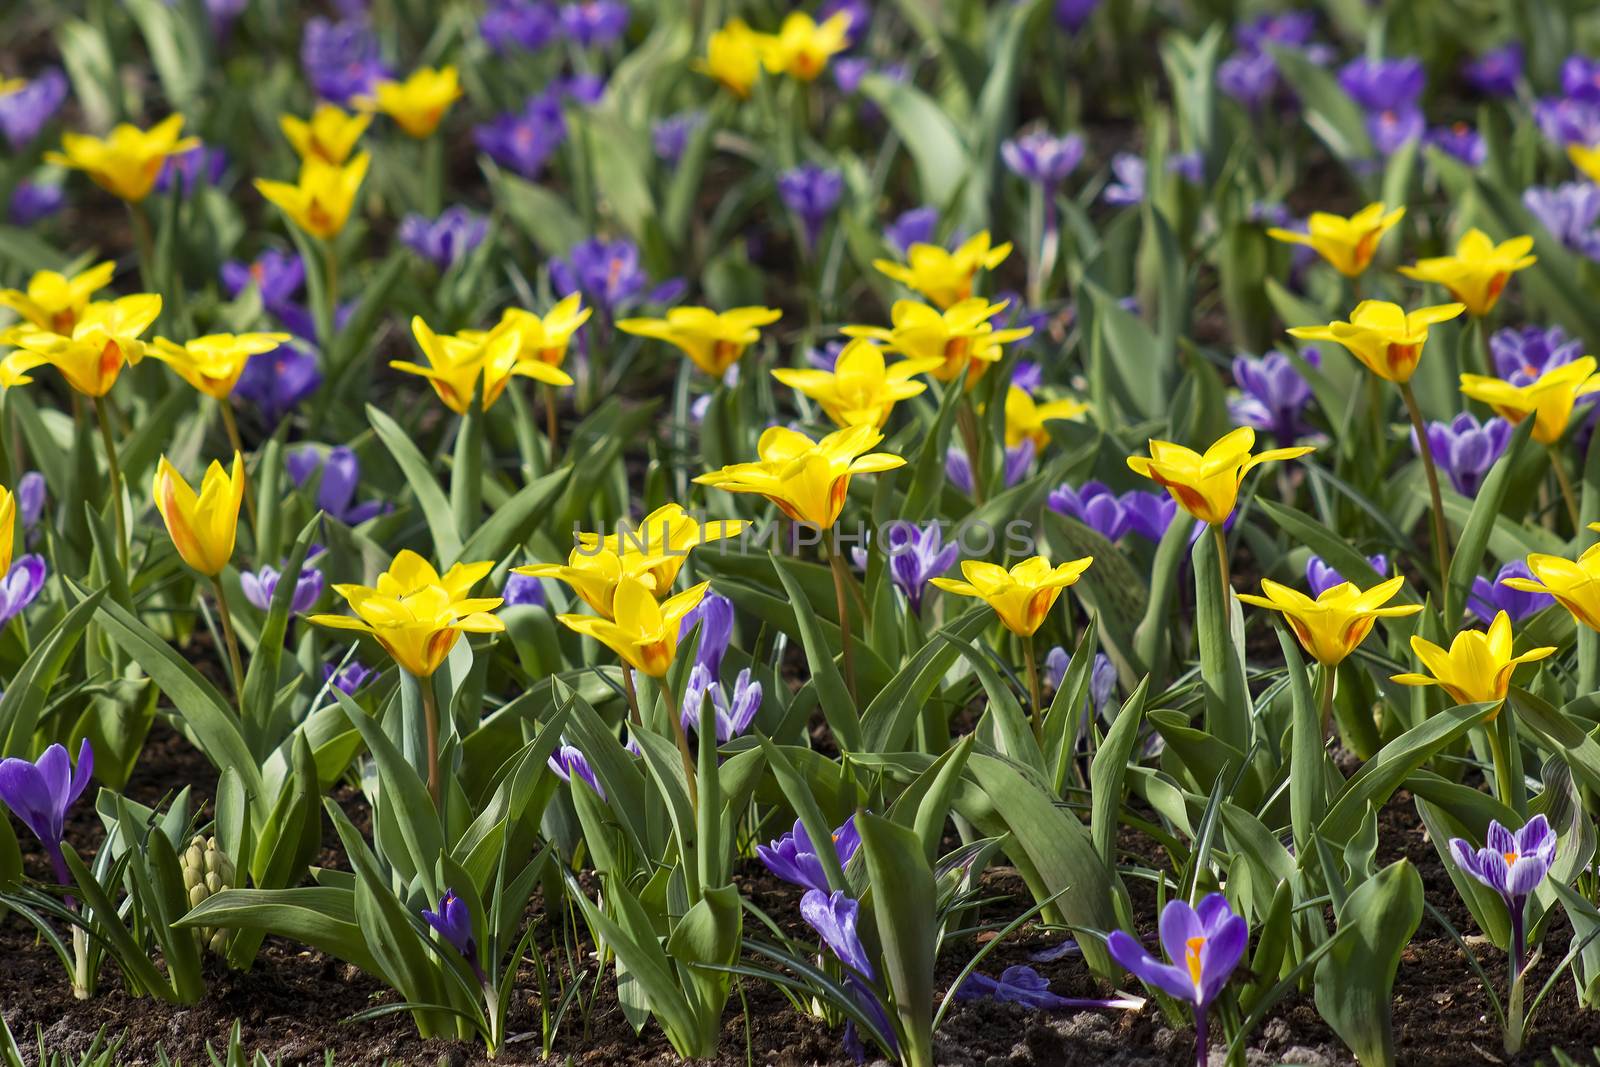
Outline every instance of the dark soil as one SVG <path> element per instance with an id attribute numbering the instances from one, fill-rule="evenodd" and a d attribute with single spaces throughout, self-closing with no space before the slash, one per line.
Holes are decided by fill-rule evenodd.
<path id="1" fill-rule="evenodd" d="M 100 994 L 88 1002 L 75 1002 L 55 957 L 15 916 L 0 920 L 0 1010 L 25 1047 L 42 1031 L 49 1052 L 84 1051 L 100 1031 L 123 1038 L 120 1063 L 154 1063 L 159 1049 L 191 1065 L 205 1063 L 207 1042 L 220 1049 L 238 1019 L 245 1047 L 286 1063 L 322 1062 L 327 1049 L 338 1064 L 489 1064 L 479 1045 L 419 1039 L 405 1013 L 350 1024 L 351 1015 L 395 999 L 381 984 L 346 964 L 280 939 L 269 939 L 251 972 L 236 974 L 215 963 L 208 996 L 197 1006 L 170 1005 L 127 995 L 111 971 L 102 974 Z M 1570 979 L 1556 983 L 1525 1053 L 1513 1059 L 1503 1055 L 1487 997 L 1452 941 L 1427 919 L 1401 965 L 1394 1004 L 1398 1060 L 1409 1067 L 1453 1067 L 1473 1063 L 1536 1064 L 1555 1046 L 1575 1055 L 1600 1044 L 1600 1016 L 1580 1011 Z M 968 1001 L 953 1007 L 936 1038 L 939 1062 L 970 1067 L 1187 1067 L 1195 1061 L 1189 1026 L 1171 1026 L 1152 1002 L 1139 1012 L 1043 1013 L 993 1001 Z M 795 1010 L 773 986 L 747 982 L 731 1002 L 715 1065 L 842 1066 L 848 1063 L 837 1032 Z M 653 1023 L 636 1036 L 622 1014 L 607 975 L 588 1010 L 574 1006 L 554 1040 L 552 1053 L 565 1062 L 592 1067 L 616 1064 L 672 1065 L 680 1062 Z M 1353 1061 L 1304 996 L 1283 1003 L 1251 1041 L 1250 1067 L 1288 1064 L 1348 1067 Z M 1469 939 L 1474 930 L 1404 794 L 1384 810 L 1382 862 L 1409 856 L 1423 874 L 1429 900 Z M 216 773 L 178 734 L 158 723 L 128 792 L 150 804 L 182 784 L 192 784 L 197 803 L 209 801 Z M 1060 936 L 1029 927 L 991 952 L 982 969 L 991 975 L 1016 962 L 1034 965 L 1062 996 L 1105 996 L 1076 955 L 1049 962 L 1033 962 L 1028 954 L 1055 943 Z M 541 1063 L 538 986 L 533 967 L 525 960 L 508 1021 L 512 1040 L 499 1064 Z M 756 862 L 746 862 L 737 877 L 741 890 L 789 932 L 801 935 L 797 890 L 772 879 Z M 1029 904 L 1021 881 L 1009 868 L 995 868 L 986 876 L 984 922 L 1001 921 Z M 1559 924 L 1547 933 L 1533 988 L 1544 980 L 1570 944 L 1570 928 Z M 68 834 L 87 853 L 100 836 L 97 821 L 80 805 Z M 950 946 L 941 962 L 941 991 L 978 946 L 966 941 Z M 552 973 L 566 973 L 555 935 L 545 926 L 536 940 Z M 1143 863 L 1162 864 L 1159 850 L 1129 831 L 1122 844 Z M 1145 882 L 1131 886 L 1143 926 L 1153 927 L 1154 896 Z M 1488 944 L 1471 942 L 1487 972 L 1499 980 L 1504 958 Z M 359 824 L 366 821 L 361 795 L 342 788 L 337 798 Z M 343 859 L 330 838 L 321 862 L 338 865 Z M 28 853 L 29 870 L 44 873 L 37 850 Z M 578 961 L 593 980 L 592 956 Z M 546 923 L 536 906 L 530 921 Z"/>

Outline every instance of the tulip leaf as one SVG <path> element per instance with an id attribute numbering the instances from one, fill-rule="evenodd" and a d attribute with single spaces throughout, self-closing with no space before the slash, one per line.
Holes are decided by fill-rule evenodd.
<path id="1" fill-rule="evenodd" d="M 370 403 L 366 409 L 370 423 L 399 466 L 413 493 L 432 537 L 435 554 L 441 559 L 460 559 L 462 543 L 457 531 L 449 501 L 434 476 L 430 466 L 409 435 L 389 416 Z"/>
<path id="2" fill-rule="evenodd" d="M 1315 1001 L 1320 1014 L 1350 1048 L 1363 1067 L 1391 1067 L 1395 1062 L 1392 1026 L 1393 982 L 1405 947 L 1419 925 L 1423 911 L 1423 884 L 1411 861 L 1401 859 L 1358 886 L 1340 910 L 1333 947 L 1317 964 L 1314 982 Z"/>
<path id="3" fill-rule="evenodd" d="M 948 623 L 933 635 L 868 705 L 862 716 L 865 738 L 864 750 L 871 753 L 892 752 L 904 748 L 919 716 L 923 714 L 935 690 L 959 655 L 961 645 L 976 638 L 992 620 L 992 610 L 981 604 Z"/>
<path id="4" fill-rule="evenodd" d="M 870 899 L 881 949 L 884 975 L 900 1025 L 902 1062 L 910 1067 L 933 1067 L 932 1022 L 936 947 L 939 941 L 935 879 L 917 833 L 872 813 L 858 812 L 856 820 L 871 887 Z"/>
<path id="5" fill-rule="evenodd" d="M 265 624 L 259 636 L 244 681 L 241 699 L 242 716 L 252 750 L 260 754 L 275 747 L 282 738 L 277 736 L 279 723 L 277 691 L 281 683 L 280 668 L 289 618 L 303 564 L 323 517 L 320 512 L 302 528 L 283 568 L 269 605 Z"/>
<path id="6" fill-rule="evenodd" d="M 1095 752 L 1090 769 L 1091 817 L 1091 836 L 1095 847 L 1108 869 L 1114 870 L 1117 860 L 1116 845 L 1120 814 L 1124 804 L 1124 785 L 1128 763 L 1132 760 L 1144 716 L 1149 680 L 1147 675 L 1122 706 L 1110 729 Z"/>
<path id="7" fill-rule="evenodd" d="M 1224 587 L 1219 566 L 1227 566 L 1218 556 L 1223 538 L 1212 536 L 1213 527 L 1200 536 L 1190 554 L 1195 577 L 1196 629 L 1205 699 L 1205 732 L 1242 754 L 1249 746 L 1252 733 L 1252 704 L 1245 672 L 1242 633 L 1242 614 L 1231 586 Z M 1198 784 L 1208 789 L 1212 783 L 1203 781 Z"/>
<path id="8" fill-rule="evenodd" d="M 516 545 L 526 540 L 541 518 L 546 516 L 553 501 L 567 485 L 575 468 L 565 467 L 530 482 L 494 511 L 486 520 L 475 524 L 465 543 L 454 557 L 441 557 L 441 563 L 446 566 L 456 562 L 472 562 L 489 559 L 501 560 Z"/>
<path id="9" fill-rule="evenodd" d="M 72 609 L 31 652 L 14 677 L 9 680 L 0 699 L 0 755 L 31 759 L 34 754 L 34 734 L 48 697 L 57 684 L 57 680 L 106 595 L 104 588 L 90 594 Z"/>
<path id="10" fill-rule="evenodd" d="M 1302 104 L 1306 122 L 1339 160 L 1347 165 L 1372 158 L 1373 150 L 1361 108 L 1339 85 L 1334 75 L 1317 64 L 1300 49 L 1269 44 L 1268 48 L 1278 69 Z"/>
<path id="11" fill-rule="evenodd" d="M 800 585 L 792 560 L 772 555 L 770 559 L 791 605 L 818 692 L 822 709 L 841 749 L 848 754 L 863 748 L 863 732 L 859 713 L 831 651 L 839 642 L 829 643 L 821 628 L 818 617 Z"/>
<path id="12" fill-rule="evenodd" d="M 1448 621 L 1458 618 L 1474 579 L 1482 570 L 1484 553 L 1513 477 L 1513 470 L 1525 448 L 1536 420 L 1527 418 L 1517 426 L 1505 451 L 1490 470 L 1473 501 L 1471 513 L 1459 536 L 1450 565 L 1443 617 Z"/>
<path id="13" fill-rule="evenodd" d="M 906 146 L 914 162 L 922 200 L 952 212 L 963 225 L 981 224 L 985 191 L 973 188 L 970 181 L 980 171 L 956 126 L 935 101 L 907 82 L 895 81 L 878 74 L 869 74 L 861 83 L 861 92 L 879 106 Z M 957 207 L 958 196 L 962 198 L 964 206 Z"/>

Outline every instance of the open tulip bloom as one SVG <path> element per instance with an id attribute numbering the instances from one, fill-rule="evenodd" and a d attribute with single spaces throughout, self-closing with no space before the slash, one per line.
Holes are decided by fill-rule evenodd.
<path id="1" fill-rule="evenodd" d="M 1372 203 L 1348 218 L 1331 213 L 1314 212 L 1307 221 L 1307 232 L 1301 232 L 1280 228 L 1268 229 L 1268 235 L 1282 242 L 1308 246 L 1343 275 L 1354 278 L 1364 273 L 1370 264 L 1381 238 L 1400 221 L 1406 211 L 1403 207 L 1388 211 L 1382 203 Z"/>
<path id="2" fill-rule="evenodd" d="M 1557 446 L 1566 433 L 1575 408 L 1588 398 L 1600 392 L 1600 374 L 1596 374 L 1597 360 L 1592 356 L 1584 356 L 1567 363 L 1550 367 L 1529 381 L 1528 375 L 1518 372 L 1511 381 L 1470 374 L 1461 374 L 1460 386 L 1462 394 L 1486 404 L 1514 425 L 1531 416 L 1534 420 L 1531 436 L 1549 449 L 1550 460 L 1571 519 L 1575 526 L 1581 521 L 1578 497 Z"/>
<path id="3" fill-rule="evenodd" d="M 45 152 L 46 162 L 86 172 L 95 183 L 128 203 L 142 202 L 153 189 L 163 163 L 170 157 L 199 146 L 200 139 L 179 137 L 184 123 L 183 116 L 174 114 L 146 131 L 130 124 L 118 124 L 106 138 L 70 133 L 63 135 L 61 152 Z"/>
<path id="4" fill-rule="evenodd" d="M 1589 547 L 1575 560 L 1535 552 L 1527 557 L 1526 566 L 1532 577 L 1512 577 L 1503 579 L 1503 585 L 1522 592 L 1548 595 L 1568 611 L 1579 624 L 1600 633 L 1600 543 Z M 1600 528 L 1600 524 L 1594 524 L 1592 528 Z"/>

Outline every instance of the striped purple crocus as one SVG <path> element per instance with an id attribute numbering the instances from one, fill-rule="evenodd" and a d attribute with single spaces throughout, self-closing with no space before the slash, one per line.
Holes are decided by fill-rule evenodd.
<path id="1" fill-rule="evenodd" d="M 1112 957 L 1141 981 L 1193 1006 L 1196 1030 L 1196 1064 L 1203 1067 L 1208 1063 L 1208 1008 L 1229 981 L 1249 942 L 1248 922 L 1234 913 L 1222 894 L 1210 894 L 1195 907 L 1180 899 L 1168 901 L 1159 919 L 1160 942 L 1169 963 L 1158 960 L 1130 935 L 1120 930 L 1111 932 L 1106 945 Z"/>
<path id="2" fill-rule="evenodd" d="M 1450 841 L 1451 854 L 1457 865 L 1466 873 L 1501 896 L 1507 909 L 1511 924 L 1511 943 L 1509 950 L 1514 981 L 1521 976 L 1525 955 L 1525 906 L 1528 898 L 1549 873 L 1556 856 L 1557 837 L 1544 814 L 1531 818 L 1520 830 L 1513 832 L 1494 820 L 1490 821 L 1483 848 L 1476 849 L 1464 839 L 1455 838 Z"/>

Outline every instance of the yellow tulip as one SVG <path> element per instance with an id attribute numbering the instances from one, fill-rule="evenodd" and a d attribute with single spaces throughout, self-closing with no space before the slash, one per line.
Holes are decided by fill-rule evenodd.
<path id="1" fill-rule="evenodd" d="M 0 307 L 8 307 L 37 329 L 60 334 L 70 334 L 94 293 L 109 284 L 115 272 L 115 262 L 105 261 L 69 278 L 55 271 L 38 271 L 30 278 L 26 290 L 0 289 Z"/>
<path id="2" fill-rule="evenodd" d="M 1437 685 L 1444 689 L 1457 704 L 1498 703 L 1505 699 L 1514 669 L 1519 664 L 1543 659 L 1558 650 L 1553 647 L 1539 647 L 1519 655 L 1513 655 L 1513 638 L 1509 616 L 1501 610 L 1489 626 L 1487 634 L 1474 630 L 1460 631 L 1453 640 L 1449 651 L 1419 636 L 1413 635 L 1410 642 L 1413 651 L 1432 674 L 1409 673 L 1392 676 L 1392 681 L 1409 686 Z"/>
<path id="3" fill-rule="evenodd" d="M 930 579 L 931 584 L 952 594 L 980 599 L 990 605 L 1005 626 L 1018 636 L 1029 637 L 1037 631 L 1058 599 L 1063 589 L 1076 583 L 1093 562 L 1093 557 L 1086 557 L 1052 566 L 1043 556 L 1034 556 L 1015 565 L 1010 570 L 992 563 L 975 560 L 963 561 L 961 567 L 965 581 L 938 577 Z"/>
<path id="4" fill-rule="evenodd" d="M 38 365 L 37 359 L 24 352 L 14 352 L 0 359 L 0 388 L 8 389 L 32 383 L 33 379 L 26 371 Z M 4 342 L 4 335 L 0 335 L 0 342 Z"/>
<path id="5" fill-rule="evenodd" d="M 129 124 L 118 124 L 106 139 L 71 133 L 62 134 L 62 152 L 48 151 L 43 155 L 46 162 L 86 172 L 95 183 L 125 201 L 140 202 L 150 193 L 163 164 L 169 156 L 188 151 L 201 143 L 198 138 L 179 138 L 184 120 L 182 115 L 173 114 L 147 131 Z"/>
<path id="6" fill-rule="evenodd" d="M 443 402 L 455 413 L 465 415 L 471 406 L 475 387 L 482 381 L 482 406 L 486 411 L 498 400 L 513 376 L 523 376 L 551 385 L 572 385 L 572 379 L 563 371 L 542 362 L 521 360 L 522 336 L 517 329 L 501 325 L 490 331 L 473 331 L 455 335 L 438 335 L 417 315 L 412 321 L 413 336 L 429 362 L 427 367 L 407 361 L 391 361 L 390 366 L 400 371 L 425 377 Z"/>
<path id="7" fill-rule="evenodd" d="M 1600 391 L 1600 374 L 1596 374 L 1597 360 L 1590 355 L 1546 371 L 1529 384 L 1519 385 L 1501 379 L 1469 374 L 1459 376 L 1462 394 L 1487 404 L 1513 424 L 1517 424 L 1531 414 L 1536 418 L 1531 436 L 1544 445 L 1555 445 L 1564 435 L 1578 398 Z"/>
<path id="8" fill-rule="evenodd" d="M 1278 228 L 1268 229 L 1268 235 L 1280 241 L 1309 246 L 1345 276 L 1354 277 L 1361 275 L 1370 264 L 1379 242 L 1386 232 L 1399 222 L 1405 213 L 1404 206 L 1387 212 L 1383 203 L 1371 203 L 1349 218 L 1325 212 L 1315 212 L 1308 219 L 1308 232 L 1304 233 Z"/>
<path id="9" fill-rule="evenodd" d="M 1466 305 L 1455 303 L 1425 307 L 1408 313 L 1397 304 L 1367 299 L 1356 306 L 1348 322 L 1335 322 L 1325 326 L 1291 328 L 1288 333 L 1298 339 L 1332 341 L 1343 346 L 1372 372 L 1385 380 L 1397 383 L 1408 383 L 1420 360 L 1430 326 L 1459 316 Z"/>
<path id="10" fill-rule="evenodd" d="M 4 577 L 9 571 L 13 559 L 14 543 L 14 530 L 16 511 L 14 495 L 5 486 L 0 486 L 0 578 Z"/>
<path id="11" fill-rule="evenodd" d="M 1414 266 L 1399 268 L 1401 273 L 1416 280 L 1443 285 L 1455 300 L 1465 305 L 1468 314 L 1477 317 L 1485 316 L 1493 309 L 1511 274 L 1534 264 L 1537 257 L 1529 255 L 1535 240 L 1530 236 L 1515 237 L 1497 245 L 1481 230 L 1473 228 L 1460 238 L 1454 255 L 1422 259 Z"/>
<path id="12" fill-rule="evenodd" d="M 1049 443 L 1050 435 L 1045 425 L 1047 421 L 1075 419 L 1090 409 L 1089 405 L 1075 399 L 1067 398 L 1040 404 L 1026 390 L 1013 385 L 1008 389 L 1004 411 L 1006 420 L 1005 435 L 1007 449 L 1019 447 L 1024 440 L 1032 441 L 1036 449 L 1042 449 Z"/>
<path id="13" fill-rule="evenodd" d="M 663 679 L 675 658 L 682 619 L 700 602 L 709 587 L 710 582 L 703 582 L 658 604 L 647 585 L 634 577 L 622 577 L 614 597 L 615 619 L 572 614 L 558 615 L 559 621 L 578 633 L 594 638 L 615 651 L 627 664 L 651 677 Z"/>
<path id="14" fill-rule="evenodd" d="M 350 114 L 333 104 L 324 102 L 318 105 L 308 121 L 289 114 L 280 116 L 280 127 L 296 153 L 304 160 L 314 158 L 335 166 L 345 163 L 371 121 L 371 114 L 364 112 Z"/>
<path id="15" fill-rule="evenodd" d="M 572 337 L 591 317 L 592 309 L 581 307 L 581 295 L 574 293 L 561 300 L 542 317 L 532 312 L 519 308 L 508 308 L 503 312 L 501 324 L 518 332 L 521 338 L 519 360 L 540 362 L 556 368 L 563 365 Z"/>
<path id="16" fill-rule="evenodd" d="M 759 74 L 768 36 L 753 31 L 744 20 L 735 17 L 708 37 L 706 58 L 696 60 L 693 65 L 696 70 L 712 77 L 731 93 L 740 99 L 747 99 Z"/>
<path id="17" fill-rule="evenodd" d="M 748 346 L 760 339 L 760 328 L 776 322 L 781 316 L 780 310 L 748 305 L 719 313 L 704 307 L 681 307 L 670 309 L 665 319 L 633 318 L 618 321 L 617 327 L 625 333 L 666 341 L 679 349 L 708 375 L 718 379 L 740 359 Z"/>
<path id="18" fill-rule="evenodd" d="M 162 300 L 157 294 L 135 294 L 112 301 L 91 303 L 67 335 L 26 328 L 11 331 L 7 340 L 22 350 L 9 360 L 12 376 L 47 363 L 55 367 L 75 391 L 91 397 L 103 397 L 112 388 L 125 365 L 138 362 L 144 356 L 146 345 L 138 337 L 160 315 Z"/>
<path id="19" fill-rule="evenodd" d="M 203 575 L 215 578 L 226 567 L 234 550 L 239 511 L 245 490 L 245 477 L 242 457 L 235 451 L 231 472 L 225 470 L 220 463 L 213 461 L 205 473 L 198 496 L 163 454 L 153 480 L 152 495 L 174 545 L 185 562 Z"/>
<path id="20" fill-rule="evenodd" d="M 456 66 L 447 66 L 437 69 L 424 67 L 416 70 L 402 82 L 382 80 L 376 84 L 374 97 L 357 100 L 359 106 L 374 108 L 388 115 L 410 136 L 417 139 L 427 138 L 434 133 L 450 106 L 463 95 Z"/>
<path id="21" fill-rule="evenodd" d="M 848 31 L 851 17 L 845 12 L 839 12 L 819 24 L 808 13 L 796 11 L 786 16 L 777 34 L 763 41 L 763 63 L 770 73 L 784 73 L 806 82 L 814 80 L 826 67 L 831 57 L 849 47 Z"/>
<path id="22" fill-rule="evenodd" d="M 661 560 L 639 554 L 630 557 L 629 563 L 633 569 L 625 569 L 622 559 L 613 550 L 587 550 L 581 547 L 572 549 L 566 564 L 548 563 L 531 564 L 513 568 L 514 573 L 530 577 L 555 579 L 567 583 L 588 605 L 606 619 L 614 616 L 614 598 L 619 583 L 626 577 L 642 582 L 652 593 L 658 590 L 652 569 Z"/>
<path id="23" fill-rule="evenodd" d="M 636 527 L 603 537 L 595 533 L 583 532 L 578 535 L 580 550 L 587 553 L 604 552 L 618 556 L 623 574 L 636 577 L 646 573 L 652 578 L 654 592 L 664 593 L 671 588 L 691 550 L 697 546 L 737 535 L 746 526 L 742 520 L 714 520 L 701 524 L 676 503 L 669 503 L 651 512 Z"/>
<path id="24" fill-rule="evenodd" d="M 897 301 L 891 308 L 891 328 L 867 326 L 846 326 L 842 332 L 849 336 L 883 341 L 891 351 L 900 353 L 911 359 L 936 361 L 927 373 L 940 382 L 951 382 L 967 372 L 967 387 L 971 388 L 988 368 L 1003 358 L 1003 345 L 1032 335 L 1031 327 L 996 330 L 991 320 L 1006 308 L 1006 302 L 990 303 L 982 298 L 970 298 L 955 303 L 942 312 L 925 304 L 909 300 Z"/>
<path id="25" fill-rule="evenodd" d="M 831 433 L 818 441 L 785 427 L 769 427 L 758 440 L 759 461 L 730 465 L 697 477 L 695 482 L 732 492 L 760 494 L 775 504 L 790 518 L 825 529 L 833 526 L 842 510 L 852 475 L 891 470 L 906 463 L 899 455 L 868 452 L 882 440 L 882 434 L 871 425 L 859 425 Z"/>
<path id="26" fill-rule="evenodd" d="M 993 269 L 1006 259 L 1013 246 L 1009 243 L 990 248 L 990 232 L 982 231 L 951 252 L 940 246 L 922 243 L 914 243 L 908 251 L 906 265 L 883 259 L 873 260 L 874 267 L 887 276 L 922 294 L 941 308 L 947 309 L 971 297 L 974 277 L 980 269 Z"/>
<path id="27" fill-rule="evenodd" d="M 1378 618 L 1404 617 L 1421 612 L 1420 604 L 1383 606 L 1397 594 L 1404 582 L 1404 577 L 1394 577 L 1364 592 L 1348 581 L 1326 589 L 1315 599 L 1269 579 L 1262 579 L 1263 596 L 1239 593 L 1240 601 L 1283 613 L 1303 648 L 1318 662 L 1327 666 L 1336 666 L 1351 654 L 1367 636 Z"/>
<path id="28" fill-rule="evenodd" d="M 1170 442 L 1155 440 L 1149 442 L 1150 456 L 1129 456 L 1126 462 L 1133 471 L 1162 485 L 1182 508 L 1196 518 L 1213 525 L 1224 523 L 1234 509 L 1240 484 L 1247 473 L 1261 463 L 1297 458 L 1314 451 L 1314 447 L 1304 446 L 1273 449 L 1251 456 L 1255 438 L 1253 428 L 1241 427 L 1220 438 L 1202 454 Z"/>
<path id="29" fill-rule="evenodd" d="M 1592 182 L 1600 184 L 1600 145 L 1593 145 L 1587 146 L 1576 144 L 1568 145 L 1567 151 L 1569 158 L 1577 168 Z"/>
<path id="30" fill-rule="evenodd" d="M 366 633 L 374 637 L 402 669 L 422 680 L 431 677 L 441 666 L 463 633 L 496 633 L 505 630 L 502 621 L 491 613 L 503 603 L 500 597 L 470 598 L 467 593 L 494 568 L 494 562 L 456 563 L 443 577 L 419 554 L 406 549 L 396 556 L 388 572 L 380 574 L 374 587 L 336 583 L 332 588 L 346 599 L 356 616 L 318 614 L 309 621 L 328 627 Z"/>
<path id="31" fill-rule="evenodd" d="M 1588 548 L 1574 561 L 1555 556 L 1535 553 L 1528 556 L 1526 562 L 1535 579 L 1505 578 L 1502 584 L 1522 591 L 1548 594 L 1572 614 L 1576 622 L 1600 632 L 1600 543 Z M 1600 530 L 1600 524 L 1592 524 L 1590 528 Z"/>
<path id="32" fill-rule="evenodd" d="M 287 333 L 258 332 L 241 334 L 218 334 L 201 336 L 181 345 L 162 337 L 156 338 L 148 354 L 172 367 L 175 372 L 203 394 L 221 400 L 229 397 L 252 356 L 272 351 L 291 339 Z"/>
<path id="33" fill-rule="evenodd" d="M 926 391 L 925 383 L 911 380 L 914 376 L 931 371 L 943 362 L 937 359 L 908 359 L 886 366 L 882 350 L 870 340 L 855 338 L 848 342 L 837 357 L 834 370 L 781 368 L 771 371 L 776 379 L 817 402 L 840 428 L 863 424 L 882 428 L 895 404 Z"/>
<path id="34" fill-rule="evenodd" d="M 23 78 L 9 78 L 0 77 L 0 96 L 5 96 L 18 91 L 26 87 L 28 83 L 27 79 Z"/>
<path id="35" fill-rule="evenodd" d="M 309 157 L 304 160 L 296 183 L 256 179 L 254 185 L 263 197 L 276 206 L 296 225 L 309 234 L 326 240 L 337 236 L 345 227 L 370 163 L 370 154 L 363 152 L 343 166 L 328 163 L 317 157 Z"/>

